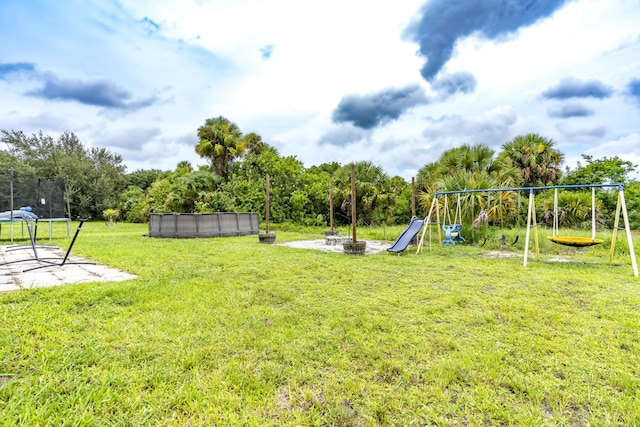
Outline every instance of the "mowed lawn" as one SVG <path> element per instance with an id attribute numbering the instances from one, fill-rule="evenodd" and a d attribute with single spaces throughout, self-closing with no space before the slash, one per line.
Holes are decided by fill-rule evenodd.
<path id="1" fill-rule="evenodd" d="M 465 245 L 441 249 L 434 244 L 417 255 L 413 249 L 399 256 L 390 253 L 356 256 L 260 244 L 256 236 L 203 239 L 145 239 L 146 225 L 118 224 L 112 230 L 98 222 L 85 224 L 73 253 L 137 274 L 139 278 L 124 282 L 78 284 L 0 294 L 0 425 L 138 426 L 142 425 L 345 426 L 640 425 L 640 280 L 633 275 L 623 232 L 613 264 L 608 260 L 608 248 L 556 251 L 543 242 L 543 256 L 522 267 L 522 246 L 495 251 Z M 277 231 L 277 241 L 321 238 L 322 230 L 312 233 Z M 391 241 L 403 230 L 395 228 L 383 231 Z M 60 232 L 53 242 L 69 245 Z M 358 233 L 364 240 L 380 231 Z"/>

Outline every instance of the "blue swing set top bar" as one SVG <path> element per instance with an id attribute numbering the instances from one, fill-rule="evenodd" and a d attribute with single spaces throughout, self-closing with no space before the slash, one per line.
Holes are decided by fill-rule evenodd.
<path id="1" fill-rule="evenodd" d="M 615 183 L 609 184 L 596 184 L 574 185 L 561 185 L 553 186 L 531 187 L 507 188 L 481 189 L 447 191 L 441 191 L 434 193 L 434 197 L 441 195 L 472 193 L 504 192 L 507 191 L 528 191 L 532 193 L 536 191 L 552 189 L 580 189 L 603 188 L 610 188 L 617 187 L 618 191 L 622 191 L 623 187 L 623 184 Z"/>

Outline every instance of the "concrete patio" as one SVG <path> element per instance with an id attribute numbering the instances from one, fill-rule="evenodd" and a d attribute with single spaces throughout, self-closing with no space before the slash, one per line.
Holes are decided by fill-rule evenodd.
<path id="1" fill-rule="evenodd" d="M 49 287 L 74 283 L 93 282 L 122 281 L 135 278 L 135 275 L 111 267 L 87 263 L 90 261 L 70 255 L 65 264 L 61 266 L 66 250 L 57 247 L 44 245 L 36 247 L 38 260 L 36 260 L 33 248 L 29 245 L 22 245 L 18 246 L 0 246 L 0 292 L 6 292 L 39 287 Z M 29 271 L 24 271 L 37 267 L 42 267 Z"/>

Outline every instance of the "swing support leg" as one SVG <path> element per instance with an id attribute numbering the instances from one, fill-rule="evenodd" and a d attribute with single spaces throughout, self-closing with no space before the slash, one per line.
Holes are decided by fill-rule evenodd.
<path id="1" fill-rule="evenodd" d="M 437 201 L 437 197 L 434 197 L 428 213 L 424 223 L 423 228 L 422 234 L 419 240 L 417 249 L 416 254 L 421 253 L 424 243 L 424 239 L 427 228 L 429 228 L 430 223 L 433 211 L 434 211 L 434 207 L 437 215 L 438 230 L 440 228 L 439 225 L 440 222 L 439 219 Z"/>
<path id="2" fill-rule="evenodd" d="M 441 232 L 441 225 L 439 211 L 439 206 L 436 198 L 436 206 L 435 204 L 436 212 L 437 223 L 438 237 L 438 243 L 440 248 L 442 248 L 442 242 L 441 244 L 442 239 Z M 443 220 L 444 222 L 444 217 Z"/>
<path id="3" fill-rule="evenodd" d="M 638 277 L 638 268 L 636 259 L 635 255 L 631 231 L 629 223 L 628 214 L 626 206 L 624 194 L 622 188 L 619 193 L 621 208 L 623 216 L 626 233 L 627 238 L 628 242 L 630 255 L 632 263 L 633 272 L 635 277 Z"/>
<path id="4" fill-rule="evenodd" d="M 612 240 L 610 252 L 610 262 L 612 262 L 614 254 L 617 235 L 617 231 L 619 228 L 620 213 L 622 213 L 625 230 L 629 248 L 633 272 L 635 277 L 638 277 L 638 268 L 636 260 L 631 232 L 623 189 L 621 187 L 619 190 L 613 231 L 612 234 Z"/>
<path id="5" fill-rule="evenodd" d="M 614 255 L 617 236 L 617 232 L 619 227 L 619 222 L 621 210 L 621 204 L 620 191 L 618 197 L 615 216 L 614 225 L 612 232 L 612 236 L 610 252 L 610 262 L 613 262 Z"/>
<path id="6" fill-rule="evenodd" d="M 537 229 L 535 209 L 534 194 L 531 188 L 529 196 L 529 200 L 527 220 L 527 225 L 525 241 L 524 257 L 523 266 L 527 266 L 531 226 L 533 223 L 534 231 L 534 238 L 536 254 L 536 257 L 539 257 L 539 246 Z"/>

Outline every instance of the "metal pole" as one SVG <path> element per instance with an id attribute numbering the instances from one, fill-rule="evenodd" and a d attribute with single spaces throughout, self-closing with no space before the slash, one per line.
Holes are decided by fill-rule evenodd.
<path id="1" fill-rule="evenodd" d="M 620 188 L 622 184 L 611 183 L 613 184 L 595 184 L 554 186 L 534 187 L 513 187 L 501 188 L 487 189 L 465 190 L 445 191 L 441 191 L 434 193 L 439 195 L 465 193 L 476 193 L 495 192 L 518 191 L 539 191 L 558 188 L 559 189 L 563 189 L 608 188 Z"/>
<path id="2" fill-rule="evenodd" d="M 71 214 L 70 206 L 69 193 L 69 180 L 68 176 L 65 176 L 64 180 L 65 190 L 67 209 L 67 215 L 68 219 L 67 224 L 67 237 L 70 238 L 70 234 Z M 149 214 L 150 218 L 151 216 L 151 211 Z"/>
<path id="3" fill-rule="evenodd" d="M 13 168 L 10 168 L 10 212 L 11 210 L 10 219 L 11 219 L 10 226 L 10 237 L 12 243 L 13 241 L 13 216 L 14 204 L 13 195 L 14 197 L 13 190 Z"/>
<path id="4" fill-rule="evenodd" d="M 52 195 L 52 188 L 53 184 L 51 179 L 47 179 L 47 193 L 49 208 L 49 233 L 50 241 L 52 238 L 52 220 L 53 216 Z"/>
<path id="5" fill-rule="evenodd" d="M 519 191 L 518 190 L 517 205 L 517 228 L 519 229 L 520 223 L 520 219 L 521 213 L 520 215 L 521 201 L 521 195 Z"/>

